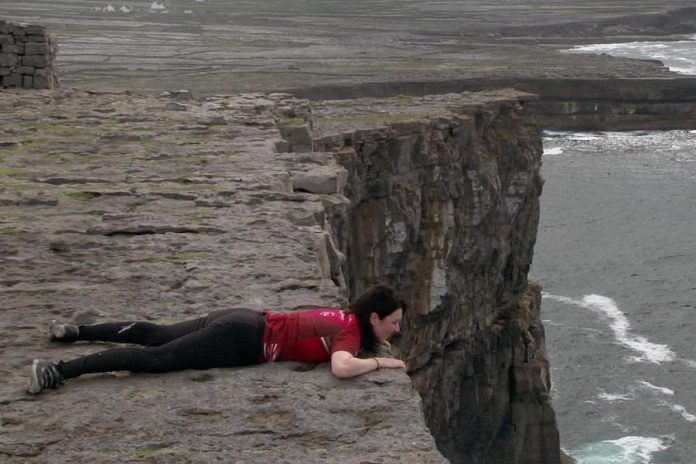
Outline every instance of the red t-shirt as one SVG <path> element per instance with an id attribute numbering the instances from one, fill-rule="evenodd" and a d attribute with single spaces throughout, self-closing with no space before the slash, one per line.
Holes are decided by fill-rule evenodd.
<path id="1" fill-rule="evenodd" d="M 310 310 L 282 313 L 264 312 L 266 323 L 263 342 L 264 361 L 287 361 L 320 362 L 330 361 L 331 355 L 337 351 L 346 351 L 356 356 L 360 348 L 361 338 L 357 319 L 354 315 L 345 313 L 342 309 L 328 308 L 319 308 Z"/>

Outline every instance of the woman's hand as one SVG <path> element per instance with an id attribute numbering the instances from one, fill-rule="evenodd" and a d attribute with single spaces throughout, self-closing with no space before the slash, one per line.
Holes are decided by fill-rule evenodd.
<path id="1" fill-rule="evenodd" d="M 331 368 L 332 372 L 336 377 L 344 379 L 354 377 L 382 368 L 405 368 L 405 364 L 401 359 L 378 357 L 362 359 L 354 357 L 351 353 L 344 351 L 337 351 L 332 354 L 331 361 Z"/>
<path id="2" fill-rule="evenodd" d="M 379 368 L 401 368 L 405 369 L 405 362 L 399 359 L 393 358 L 386 358 L 381 357 L 377 358 L 373 358 L 379 363 Z"/>

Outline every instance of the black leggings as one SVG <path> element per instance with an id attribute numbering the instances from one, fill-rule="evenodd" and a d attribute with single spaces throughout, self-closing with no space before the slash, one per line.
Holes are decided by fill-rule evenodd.
<path id="1" fill-rule="evenodd" d="M 145 345 L 147 348 L 121 348 L 103 351 L 59 364 L 59 369 L 66 379 L 89 373 L 124 371 L 157 373 L 188 369 L 204 369 L 258 364 L 261 355 L 265 322 L 263 313 L 242 307 L 214 312 L 205 317 L 166 326 L 143 322 L 120 322 L 80 326 L 77 340 L 94 341 L 104 341 Z"/>

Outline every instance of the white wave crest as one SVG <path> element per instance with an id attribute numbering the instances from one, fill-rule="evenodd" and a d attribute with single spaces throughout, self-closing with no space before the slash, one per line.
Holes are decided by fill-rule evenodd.
<path id="1" fill-rule="evenodd" d="M 665 402 L 665 403 L 671 410 L 680 414 L 686 421 L 691 422 L 696 422 L 696 416 L 690 413 L 682 406 L 677 404 L 673 404 Z"/>
<path id="2" fill-rule="evenodd" d="M 561 147 L 553 147 L 548 149 L 544 149 L 543 154 L 544 156 L 555 155 L 559 155 L 563 153 L 563 148 Z"/>
<path id="3" fill-rule="evenodd" d="M 606 443 L 615 444 L 623 448 L 624 462 L 641 462 L 646 464 L 650 463 L 652 455 L 657 452 L 666 450 L 669 446 L 667 440 L 661 438 L 651 437 L 628 436 L 615 440 L 607 440 Z M 637 458 L 642 461 L 632 461 Z"/>
<path id="4" fill-rule="evenodd" d="M 670 395 L 670 396 L 674 395 L 674 391 L 668 388 L 664 387 L 659 387 L 645 381 L 638 381 L 636 382 L 646 387 L 651 389 L 656 390 L 666 395 Z"/>
<path id="5" fill-rule="evenodd" d="M 584 296 L 581 301 L 576 300 L 567 297 L 542 293 L 542 297 L 553 299 L 562 302 L 580 306 L 584 308 L 589 309 L 609 318 L 611 322 L 610 326 L 614 333 L 616 340 L 621 344 L 641 354 L 642 355 L 629 358 L 635 361 L 640 362 L 645 361 L 657 364 L 675 360 L 675 353 L 666 345 L 652 343 L 642 336 L 630 334 L 630 324 L 624 313 L 619 309 L 616 303 L 613 299 L 600 295 L 593 294 Z"/>
<path id="6" fill-rule="evenodd" d="M 597 395 L 598 399 L 610 402 L 623 401 L 630 401 L 635 399 L 630 393 L 622 394 L 616 394 L 608 393 L 603 391 Z"/>
<path id="7" fill-rule="evenodd" d="M 596 464 L 600 463 L 613 464 L 650 464 L 653 454 L 668 449 L 673 442 L 674 438 L 670 436 L 662 437 L 653 437 L 627 436 L 620 439 L 586 443 L 568 452 L 575 459 L 578 464 Z"/>
<path id="8" fill-rule="evenodd" d="M 601 137 L 594 135 L 577 135 L 575 136 L 569 137 L 570 140 L 581 141 L 588 141 L 597 140 L 601 139 Z"/>

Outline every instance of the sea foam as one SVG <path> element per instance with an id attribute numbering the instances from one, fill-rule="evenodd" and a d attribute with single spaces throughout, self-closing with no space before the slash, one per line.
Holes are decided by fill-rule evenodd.
<path id="1" fill-rule="evenodd" d="M 644 381 L 639 381 L 636 383 L 638 383 L 646 387 L 651 389 L 656 390 L 666 395 L 670 395 L 670 396 L 674 395 L 674 391 L 670 389 L 669 388 L 656 386 L 648 382 Z"/>
<path id="2" fill-rule="evenodd" d="M 559 147 L 553 147 L 548 149 L 544 149 L 543 154 L 544 156 L 553 155 L 559 155 L 563 153 L 563 148 Z"/>
<path id="3" fill-rule="evenodd" d="M 584 444 L 570 451 L 570 455 L 575 458 L 578 464 L 651 464 L 651 459 L 653 454 L 668 449 L 671 441 L 671 437 L 665 437 L 661 438 L 655 437 L 628 436 L 614 440 L 606 440 L 598 442 Z"/>
<path id="4" fill-rule="evenodd" d="M 630 401 L 636 399 L 629 393 L 624 394 L 614 393 L 608 393 L 603 391 L 597 395 L 598 399 L 610 402 L 623 401 Z"/>
<path id="5" fill-rule="evenodd" d="M 600 295 L 593 294 L 584 296 L 582 300 L 577 300 L 567 297 L 542 293 L 543 297 L 570 304 L 577 305 L 601 314 L 610 319 L 610 326 L 614 333 L 616 340 L 621 344 L 641 354 L 640 355 L 629 358 L 637 362 L 645 361 L 657 364 L 675 360 L 675 353 L 666 345 L 652 343 L 642 336 L 630 334 L 630 324 L 624 313 L 619 309 L 616 303 L 613 299 Z"/>
<path id="6" fill-rule="evenodd" d="M 665 402 L 665 403 L 671 410 L 680 414 L 686 421 L 691 422 L 696 422 L 696 416 L 690 413 L 682 406 L 677 404 L 673 404 Z"/>

